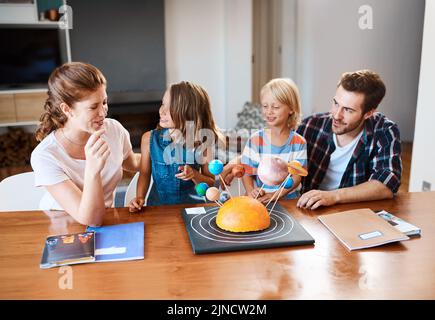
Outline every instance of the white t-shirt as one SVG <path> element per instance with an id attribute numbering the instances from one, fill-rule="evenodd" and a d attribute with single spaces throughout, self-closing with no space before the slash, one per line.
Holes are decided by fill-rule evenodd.
<path id="1" fill-rule="evenodd" d="M 81 190 L 83 190 L 85 165 L 86 160 L 75 159 L 69 156 L 67 152 L 56 138 L 53 131 L 48 136 L 44 138 L 31 154 L 31 165 L 35 174 L 35 187 L 54 185 L 63 181 L 70 180 Z M 105 133 L 101 136 L 108 144 L 110 150 L 110 154 L 101 173 L 104 195 L 105 207 L 112 207 L 114 190 L 122 177 L 122 163 L 129 155 L 132 148 L 128 131 L 116 120 L 108 118 L 104 120 Z M 63 210 L 50 194 L 47 191 L 40 202 L 39 208 L 42 210 Z"/>
<path id="2" fill-rule="evenodd" d="M 360 140 L 364 130 L 362 130 L 358 136 L 353 139 L 350 143 L 343 147 L 338 146 L 336 135 L 337 134 L 333 134 L 333 140 L 336 147 L 334 151 L 331 155 L 329 164 L 328 169 L 322 182 L 319 187 L 320 190 L 334 190 L 338 189 L 344 173 L 351 158 L 359 140 Z"/>

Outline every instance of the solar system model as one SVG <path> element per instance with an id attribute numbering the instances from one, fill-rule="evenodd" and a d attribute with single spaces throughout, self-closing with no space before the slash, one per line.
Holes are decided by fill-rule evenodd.
<path id="1" fill-rule="evenodd" d="M 279 186 L 272 196 L 268 203 L 265 205 L 255 198 L 240 195 L 240 180 L 245 174 L 245 167 L 240 164 L 235 165 L 232 170 L 233 176 L 238 179 L 239 189 L 239 196 L 232 196 L 221 175 L 224 166 L 220 160 L 214 160 L 209 163 L 208 168 L 211 174 L 218 176 L 229 195 L 230 199 L 223 203 L 219 200 L 221 195 L 220 191 L 215 187 L 210 187 L 205 183 L 196 184 L 196 191 L 199 196 L 205 196 L 209 201 L 213 201 L 220 207 L 216 217 L 216 223 L 218 227 L 226 231 L 235 232 L 247 232 L 260 231 L 266 229 L 270 226 L 270 216 L 284 188 L 288 189 L 293 186 L 293 182 L 292 175 L 306 176 L 308 174 L 306 170 L 299 161 L 292 161 L 287 163 L 280 158 L 272 156 L 268 156 L 262 158 L 257 169 L 257 174 L 263 184 L 260 189 L 257 198 L 265 184 L 269 186 Z M 267 206 L 274 200 L 271 210 L 267 211 Z"/>

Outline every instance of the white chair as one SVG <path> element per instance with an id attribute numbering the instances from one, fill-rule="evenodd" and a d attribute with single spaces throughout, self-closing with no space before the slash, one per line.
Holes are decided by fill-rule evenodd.
<path id="1" fill-rule="evenodd" d="M 40 201 L 45 192 L 45 189 L 41 187 L 38 188 L 34 186 L 34 172 L 29 172 L 25 173 L 19 174 L 6 178 L 0 182 L 0 211 L 25 211 L 38 210 Z"/>
<path id="2" fill-rule="evenodd" d="M 137 183 L 139 175 L 138 171 L 133 177 L 128 186 L 125 194 L 124 201 L 124 207 L 127 207 L 130 201 L 135 197 L 136 197 L 136 191 Z M 153 184 L 153 179 L 151 175 L 149 187 L 147 193 L 145 197 L 145 205 L 146 205 L 149 194 Z"/>

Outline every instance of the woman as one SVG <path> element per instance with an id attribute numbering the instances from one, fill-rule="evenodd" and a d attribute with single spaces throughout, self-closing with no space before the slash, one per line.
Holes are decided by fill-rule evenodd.
<path id="1" fill-rule="evenodd" d="M 41 122 L 36 134 L 37 140 L 42 142 L 33 150 L 31 158 L 31 164 L 35 174 L 35 185 L 45 187 L 48 191 L 40 201 L 40 210 L 64 210 L 80 223 L 86 225 L 97 226 L 102 224 L 105 208 L 112 206 L 114 190 L 122 177 L 122 170 L 138 171 L 140 162 L 140 155 L 133 154 L 129 134 L 118 121 L 111 119 L 106 119 L 108 107 L 106 89 L 106 80 L 101 72 L 95 67 L 85 63 L 76 62 L 64 64 L 53 71 L 48 82 L 48 98 L 44 106 L 45 110 L 41 117 Z"/>

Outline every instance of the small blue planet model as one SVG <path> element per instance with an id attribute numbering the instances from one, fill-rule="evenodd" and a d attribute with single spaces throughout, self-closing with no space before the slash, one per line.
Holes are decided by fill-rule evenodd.
<path id="1" fill-rule="evenodd" d="M 293 187 L 294 183 L 293 179 L 291 178 L 293 177 L 289 177 L 284 186 L 285 189 L 289 189 Z"/>
<path id="2" fill-rule="evenodd" d="M 206 192 L 209 187 L 210 186 L 206 185 L 208 184 L 203 182 L 198 184 L 195 187 L 196 191 L 199 196 L 205 196 Z"/>
<path id="3" fill-rule="evenodd" d="M 220 160 L 214 159 L 216 160 L 212 160 L 208 165 L 208 168 L 211 174 L 212 173 L 214 175 L 219 175 L 223 170 L 223 164 Z"/>

